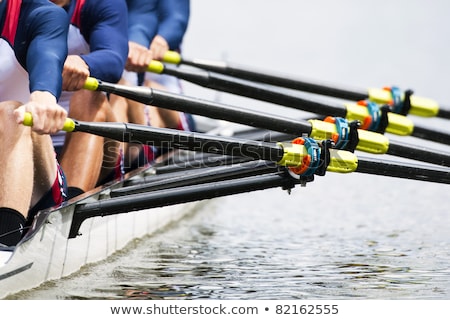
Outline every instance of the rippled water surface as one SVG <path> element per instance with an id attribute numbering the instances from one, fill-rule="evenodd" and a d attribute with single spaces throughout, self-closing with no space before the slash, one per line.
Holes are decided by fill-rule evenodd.
<path id="1" fill-rule="evenodd" d="M 22 294 L 19 298 L 70 299 L 79 298 L 86 299 L 110 298 L 119 299 L 340 299 L 344 298 L 367 299 L 450 299 L 450 242 L 448 232 L 450 220 L 445 203 L 435 204 L 434 192 L 426 189 L 419 197 L 412 197 L 413 190 L 421 188 L 421 182 L 405 183 L 398 179 L 391 179 L 390 199 L 383 199 L 386 192 L 383 177 L 342 177 L 330 174 L 313 185 L 295 190 L 289 195 L 281 189 L 229 197 L 206 203 L 192 216 L 165 231 L 136 243 L 107 262 L 83 269 L 80 273 L 68 279 L 49 284 L 42 288 Z M 344 191 L 332 191 L 340 184 L 346 187 L 354 186 L 343 199 Z M 372 197 L 364 197 L 366 184 L 372 185 Z"/>
<path id="2" fill-rule="evenodd" d="M 328 173 L 306 186 L 293 189 L 291 195 L 279 188 L 218 199 L 199 204 L 198 210 L 188 218 L 155 235 L 136 242 L 104 262 L 85 268 L 73 276 L 15 296 L 19 299 L 450 299 L 450 187 L 446 185 L 355 173 L 347 175 Z M 426 1 L 296 1 L 231 1 L 211 2 L 192 0 L 192 17 L 184 47 L 185 55 L 195 58 L 224 59 L 246 65 L 362 88 L 395 84 L 405 88 L 411 87 L 420 95 L 450 103 L 450 86 L 449 2 L 437 1 L 431 5 Z M 186 94 L 252 108 L 259 108 L 285 115 L 302 116 L 298 112 L 185 84 Z M 418 123 L 449 132 L 447 120 L 412 118 Z M 393 139 L 436 148 L 450 152 L 450 148 L 413 138 L 388 136 Z"/>

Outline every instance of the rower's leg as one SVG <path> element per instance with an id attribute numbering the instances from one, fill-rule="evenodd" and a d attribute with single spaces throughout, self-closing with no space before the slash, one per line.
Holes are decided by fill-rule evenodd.
<path id="1" fill-rule="evenodd" d="M 136 124 L 147 125 L 147 118 L 145 112 L 145 108 L 144 104 L 131 100 L 127 99 L 127 116 L 130 122 Z M 139 161 L 139 157 L 142 150 L 142 143 L 129 143 L 126 147 L 124 156 L 125 162 L 125 168 L 131 168 L 136 165 L 135 161 Z M 137 163 L 137 166 L 144 164 L 142 163 Z"/>
<path id="2" fill-rule="evenodd" d="M 103 160 L 99 177 L 97 184 L 102 184 L 111 180 L 121 175 L 121 169 L 119 159 L 121 155 L 121 145 L 122 143 L 116 140 L 105 138 L 104 142 L 103 151 Z M 106 121 L 109 122 L 116 122 L 118 121 L 111 107 L 107 108 Z"/>
<path id="3" fill-rule="evenodd" d="M 20 212 L 25 216 L 30 206 L 31 197 L 33 188 L 33 164 L 31 132 L 31 128 L 16 123 L 13 111 L 16 107 L 20 105 L 18 102 L 2 102 L 0 105 L 0 142 L 1 146 L 0 157 L 0 207 L 6 207 L 14 209 Z"/>
<path id="4" fill-rule="evenodd" d="M 42 135 L 32 132 L 33 155 L 34 173 L 34 179 L 33 190 L 30 207 L 34 207 L 49 191 L 55 181 L 57 173 L 57 164 L 56 157 L 52 142 L 50 135 Z"/>
<path id="5" fill-rule="evenodd" d="M 0 243 L 9 246 L 16 245 L 23 235 L 22 229 L 25 225 L 25 220 L 30 204 L 33 187 L 33 163 L 31 133 L 31 128 L 17 124 L 12 111 L 21 104 L 17 102 L 2 102 L 0 105 L 0 215 Z"/>
<path id="6" fill-rule="evenodd" d="M 149 116 L 151 123 L 152 127 L 177 129 L 179 126 L 180 120 L 178 111 L 150 106 L 149 111 Z M 155 81 L 146 80 L 144 83 L 145 86 L 160 90 L 168 90 L 163 86 Z"/>
<path id="7" fill-rule="evenodd" d="M 111 94 L 110 99 L 111 106 L 114 113 L 117 121 L 122 122 L 130 122 L 130 123 L 146 125 L 147 123 L 147 119 L 145 113 L 144 104 L 131 100 L 125 98 L 117 95 Z M 142 144 L 138 143 L 122 143 L 121 146 L 122 151 L 124 154 L 123 158 L 124 162 L 124 168 L 127 169 L 131 168 L 134 162 L 138 159 L 140 154 L 142 150 Z M 119 83 L 125 85 L 131 85 L 126 79 L 121 79 Z"/>
<path id="8" fill-rule="evenodd" d="M 99 177 L 103 159 L 103 148 L 104 138 L 93 134 L 78 132 L 67 133 L 60 161 L 61 165 L 66 175 L 67 181 L 69 188 L 69 197 L 73 197 L 82 192 L 92 189 L 96 186 Z M 102 92 L 90 91 L 82 89 L 74 93 L 70 102 L 69 117 L 82 121 L 101 122 L 106 121 L 107 109 L 110 107 L 106 97 Z M 75 189 L 76 192 L 71 194 Z"/>

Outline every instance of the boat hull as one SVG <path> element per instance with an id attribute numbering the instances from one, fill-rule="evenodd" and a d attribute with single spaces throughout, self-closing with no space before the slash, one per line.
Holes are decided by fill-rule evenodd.
<path id="1" fill-rule="evenodd" d="M 0 298 L 4 299 L 13 294 L 37 287 L 48 281 L 60 279 L 79 271 L 83 266 L 103 260 L 122 249 L 132 241 L 154 233 L 181 219 L 194 211 L 199 202 L 193 202 L 128 212 L 118 214 L 92 217 L 83 221 L 76 237 L 69 236 L 74 218 L 76 205 L 93 202 L 110 197 L 109 193 L 116 187 L 120 187 L 124 184 L 120 182 L 111 186 L 102 188 L 89 194 L 84 195 L 81 199 L 77 198 L 73 202 L 52 210 L 40 212 L 35 220 L 35 224 L 22 241 L 13 251 L 0 251 Z M 145 172 L 138 176 L 144 176 Z"/>

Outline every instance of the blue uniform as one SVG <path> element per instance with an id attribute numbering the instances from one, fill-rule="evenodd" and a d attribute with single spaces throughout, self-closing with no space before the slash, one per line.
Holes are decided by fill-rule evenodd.
<path id="1" fill-rule="evenodd" d="M 60 8 L 46 0 L 3 0 L 0 4 L 0 101 L 19 101 L 26 104 L 29 100 L 31 91 L 48 91 L 57 98 L 61 95 L 62 81 L 62 72 L 67 53 L 67 40 L 69 20 L 67 14 Z M 28 217 L 30 224 L 35 213 L 41 209 L 47 208 L 61 203 L 66 199 L 67 187 L 63 172 L 57 164 L 57 173 L 53 184 L 46 194 L 29 210 Z"/>
<path id="2" fill-rule="evenodd" d="M 129 25 L 128 23 L 129 40 L 140 44 L 148 48 L 154 37 L 158 34 L 164 38 L 168 42 L 170 50 L 179 50 L 183 37 L 187 29 L 190 13 L 190 4 L 189 0 L 126 0 L 128 8 Z"/>
<path id="3" fill-rule="evenodd" d="M 70 25 L 68 37 L 68 55 L 79 55 L 89 67 L 90 76 L 107 82 L 115 83 L 120 80 L 128 54 L 127 13 L 127 7 L 124 0 L 72 0 L 69 5 L 64 7 L 70 20 Z M 59 104 L 69 111 L 70 104 L 70 100 L 74 93 L 73 91 L 64 91 L 59 100 Z M 63 147 L 65 138 L 65 132 L 59 132 L 52 135 L 53 144 L 58 150 Z"/>
<path id="4" fill-rule="evenodd" d="M 79 54 L 89 67 L 91 76 L 108 82 L 119 82 L 127 58 L 128 52 L 127 15 L 127 8 L 124 0 L 72 0 L 70 4 L 65 8 L 71 18 L 71 28 L 76 29 L 82 37 L 86 44 L 85 48 L 80 50 L 79 43 L 74 43 L 69 38 L 69 54 Z"/>
<path id="5" fill-rule="evenodd" d="M 3 0 L 0 4 L 0 26 L 1 30 L 0 51 L 0 100 L 15 100 L 27 102 L 31 91 L 48 91 L 58 98 L 61 92 L 62 80 L 62 70 L 67 53 L 67 29 L 60 26 L 68 26 L 68 17 L 62 9 L 45 0 Z M 18 82 L 12 79 L 19 79 L 24 81 Z"/>

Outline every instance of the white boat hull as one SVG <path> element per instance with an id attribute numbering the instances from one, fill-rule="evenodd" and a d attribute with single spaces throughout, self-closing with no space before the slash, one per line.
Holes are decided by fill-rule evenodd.
<path id="1" fill-rule="evenodd" d="M 103 260 L 124 247 L 134 239 L 138 239 L 156 232 L 187 215 L 193 211 L 197 203 L 182 204 L 106 216 L 90 218 L 83 222 L 79 231 L 79 235 L 74 238 L 69 238 L 69 233 L 72 222 L 73 208 L 69 207 L 53 211 L 47 216 L 46 221 L 31 238 L 19 244 L 13 253 L 3 251 L 0 257 L 0 298 L 25 290 L 37 287 L 45 282 L 62 278 L 77 272 L 83 266 Z M 96 201 L 91 196 L 87 201 Z"/>

